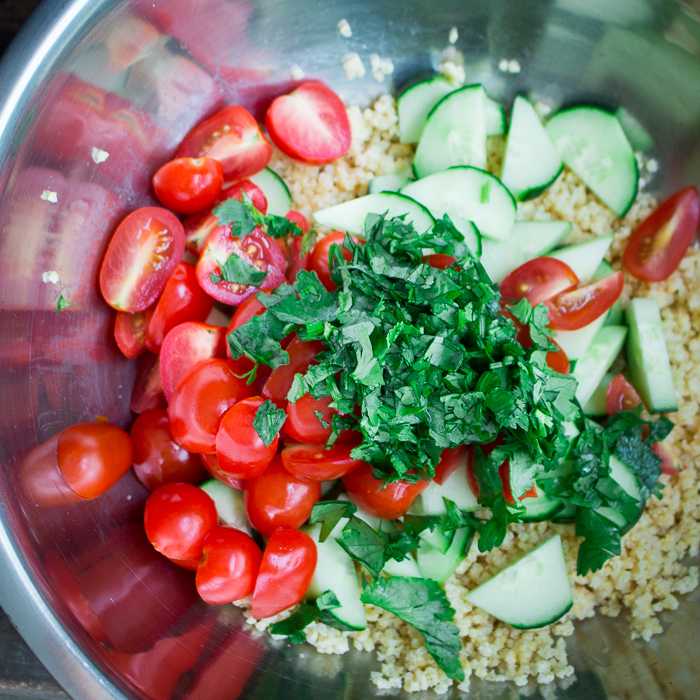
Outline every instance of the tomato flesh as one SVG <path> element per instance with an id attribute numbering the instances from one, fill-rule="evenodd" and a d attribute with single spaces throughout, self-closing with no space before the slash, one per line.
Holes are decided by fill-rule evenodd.
<path id="1" fill-rule="evenodd" d="M 345 261 L 351 261 L 351 253 L 342 246 L 346 236 L 345 232 L 339 231 L 333 231 L 319 240 L 315 245 L 311 253 L 310 264 L 311 268 L 317 275 L 319 279 L 328 291 L 332 291 L 338 287 L 331 279 L 330 261 L 329 258 L 331 246 L 335 244 L 341 247 L 342 256 Z M 355 236 L 351 236 L 352 240 L 358 244 L 364 244 L 363 240 Z"/>
<path id="2" fill-rule="evenodd" d="M 606 403 L 608 415 L 611 416 L 620 411 L 631 410 L 636 408 L 642 404 L 641 399 L 635 389 L 622 374 L 618 374 L 611 382 L 606 393 Z"/>
<path id="3" fill-rule="evenodd" d="M 352 457 L 350 453 L 358 443 L 337 443 L 328 450 L 324 449 L 326 443 L 316 444 L 302 444 L 286 443 L 280 455 L 284 468 L 298 479 L 324 482 L 334 480 L 342 477 L 361 466 L 363 461 Z"/>
<path id="4" fill-rule="evenodd" d="M 153 305 L 144 311 L 132 312 L 126 312 L 118 311 L 116 315 L 115 326 L 114 331 L 115 339 L 120 350 L 127 358 L 134 359 L 139 356 L 145 351 L 146 347 L 145 343 L 147 327 L 155 307 Z"/>
<path id="5" fill-rule="evenodd" d="M 329 407 L 332 400 L 330 396 L 317 399 L 307 393 L 293 403 L 289 401 L 286 408 L 287 418 L 285 424 L 285 433 L 293 439 L 303 443 L 324 443 L 330 436 L 332 431 L 331 424 L 333 415 L 338 414 L 336 410 Z M 323 414 L 318 417 L 318 413 Z"/>
<path id="6" fill-rule="evenodd" d="M 180 214 L 191 214 L 205 209 L 213 204 L 221 192 L 223 181 L 223 170 L 221 165 L 215 158 L 177 158 L 163 165 L 156 173 L 153 178 L 153 184 L 156 195 L 163 205 L 173 211 Z"/>
<path id="7" fill-rule="evenodd" d="M 438 464 L 435 469 L 435 473 L 433 480 L 441 486 L 465 461 L 467 449 L 467 445 L 461 445 L 457 447 L 443 450 Z"/>
<path id="8" fill-rule="evenodd" d="M 683 467 L 681 460 L 675 449 L 666 438 L 662 441 L 651 444 L 651 448 L 662 460 L 661 468 L 662 473 L 673 476 L 679 474 Z"/>
<path id="9" fill-rule="evenodd" d="M 559 294 L 575 287 L 579 281 L 573 270 L 565 263 L 555 258 L 545 257 L 537 257 L 523 264 L 507 275 L 500 284 L 501 295 L 504 300 L 516 302 L 526 298 L 533 307 Z"/>
<path id="10" fill-rule="evenodd" d="M 446 254 L 435 253 L 427 256 L 424 260 L 424 262 L 433 267 L 442 270 L 444 270 L 448 268 L 456 262 L 456 257 Z"/>

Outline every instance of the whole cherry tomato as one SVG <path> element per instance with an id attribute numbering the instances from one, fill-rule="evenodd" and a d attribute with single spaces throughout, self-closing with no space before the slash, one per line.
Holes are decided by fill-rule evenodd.
<path id="1" fill-rule="evenodd" d="M 196 580 L 197 590 L 204 601 L 211 604 L 225 604 L 234 602 L 253 593 L 262 558 L 261 550 L 251 537 L 242 531 L 230 527 L 218 526 L 211 530 L 204 541 L 203 552 L 203 560 L 197 569 Z"/>
<path id="2" fill-rule="evenodd" d="M 57 464 L 63 478 L 69 487 L 77 494 L 86 499 L 93 499 L 103 494 L 121 479 L 131 466 L 133 455 L 133 445 L 130 436 L 120 428 L 107 422 L 80 423 L 69 427 L 61 432 L 57 445 Z"/>
<path id="3" fill-rule="evenodd" d="M 523 264 L 508 274 L 500 284 L 500 291 L 504 300 L 516 302 L 526 298 L 533 307 L 560 293 L 575 287 L 579 281 L 573 270 L 565 263 L 555 258 L 547 257 L 537 257 Z"/>
<path id="4" fill-rule="evenodd" d="M 252 604 L 252 616 L 258 619 L 268 618 L 285 610 L 299 602 L 306 593 L 316 568 L 317 560 L 317 551 L 315 542 L 307 535 L 299 530 L 289 529 L 277 529 L 272 533 L 264 553 L 256 581 Z"/>
<path id="5" fill-rule="evenodd" d="M 221 192 L 223 181 L 223 170 L 221 164 L 213 158 L 203 157 L 199 158 L 177 158 L 163 165 L 156 173 L 153 178 L 153 184 L 156 195 L 163 205 L 173 211 L 180 214 L 191 214 L 205 209 L 213 204 Z"/>
<path id="6" fill-rule="evenodd" d="M 243 490 L 245 485 L 244 480 L 236 479 L 225 474 L 219 469 L 218 460 L 216 453 L 201 453 L 200 458 L 203 466 L 210 475 L 216 479 L 238 490 Z"/>
<path id="7" fill-rule="evenodd" d="M 339 231 L 334 231 L 319 240 L 315 245 L 311 253 L 310 265 L 312 270 L 316 273 L 319 279 L 328 291 L 333 291 L 338 286 L 331 280 L 330 261 L 329 259 L 331 246 L 335 244 L 341 247 L 343 259 L 347 261 L 351 260 L 351 253 L 342 246 L 346 236 L 345 232 Z M 362 239 L 356 236 L 350 236 L 355 243 L 361 244 L 365 243 Z"/>
<path id="8" fill-rule="evenodd" d="M 344 476 L 363 464 L 362 460 L 353 458 L 350 453 L 359 442 L 349 443 L 337 443 L 328 450 L 324 449 L 325 444 L 306 444 L 286 443 L 280 455 L 284 468 L 299 479 L 324 482 L 333 480 Z"/>
<path id="9" fill-rule="evenodd" d="M 269 537 L 278 528 L 298 528 L 309 518 L 313 506 L 321 497 L 320 482 L 302 481 L 291 474 L 283 467 L 280 457 L 276 456 L 270 465 L 260 476 L 246 481 L 244 492 L 247 516 L 250 524 L 265 537 Z"/>
<path id="10" fill-rule="evenodd" d="M 307 393 L 293 403 L 289 402 L 286 408 L 287 418 L 285 424 L 285 434 L 301 443 L 324 443 L 330 436 L 332 431 L 331 426 L 332 417 L 338 412 L 329 406 L 332 401 L 330 396 L 317 399 Z"/>
<path id="11" fill-rule="evenodd" d="M 175 482 L 200 483 L 206 474 L 198 454 L 191 453 L 175 443 L 170 430 L 167 410 L 150 410 L 142 413 L 133 424 L 130 434 L 133 442 L 133 467 L 137 477 L 149 491 L 153 491 L 167 483 Z"/>
<path id="12" fill-rule="evenodd" d="M 287 403 L 286 397 L 292 385 L 296 373 L 304 374 L 313 362 L 315 356 L 325 348 L 320 341 L 302 341 L 294 335 L 286 350 L 289 355 L 289 363 L 273 369 L 262 390 L 263 397 L 271 399 L 279 408 L 284 408 Z"/>

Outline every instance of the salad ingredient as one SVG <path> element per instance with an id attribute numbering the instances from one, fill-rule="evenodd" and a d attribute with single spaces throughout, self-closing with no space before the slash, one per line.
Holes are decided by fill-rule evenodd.
<path id="1" fill-rule="evenodd" d="M 285 216 L 292 208 L 292 199 L 289 189 L 283 179 L 270 168 L 266 167 L 261 171 L 250 176 L 249 180 L 261 190 L 267 202 L 267 208 L 264 210 L 256 206 L 263 214 L 267 213 L 277 216 Z"/>
<path id="2" fill-rule="evenodd" d="M 635 278 L 647 282 L 664 281 L 678 268 L 697 232 L 700 219 L 700 200 L 697 187 L 686 187 L 677 192 L 662 203 L 645 219 L 635 231 L 626 246 L 623 257 L 623 265 Z"/>
<path id="3" fill-rule="evenodd" d="M 199 483 L 206 474 L 198 454 L 189 452 L 175 443 L 170 430 L 167 410 L 146 410 L 138 416 L 131 429 L 130 434 L 133 444 L 133 468 L 138 479 L 151 492 L 168 483 L 175 482 Z"/>
<path id="4" fill-rule="evenodd" d="M 610 380 L 606 393 L 606 408 L 608 415 L 614 415 L 620 411 L 636 409 L 641 403 L 641 399 L 635 389 L 622 374 L 619 374 Z"/>
<path id="5" fill-rule="evenodd" d="M 443 485 L 444 483 L 464 462 L 468 448 L 465 444 L 451 449 L 443 450 L 440 456 L 440 460 L 435 468 L 435 473 L 433 481 L 439 485 Z"/>
<path id="6" fill-rule="evenodd" d="M 218 466 L 218 461 L 216 453 L 201 453 L 200 457 L 202 464 L 207 472 L 217 481 L 235 490 L 243 491 L 244 486 L 244 481 L 230 477 L 222 472 Z"/>
<path id="7" fill-rule="evenodd" d="M 122 220 L 111 239 L 100 272 L 100 289 L 107 303 L 118 311 L 136 312 L 144 310 L 157 300 L 184 252 L 184 229 L 178 219 L 170 211 L 155 207 L 145 207 L 136 210 Z"/>
<path id="8" fill-rule="evenodd" d="M 56 457 L 58 468 L 67 485 L 77 494 L 86 499 L 93 499 L 103 494 L 121 479 L 130 467 L 133 457 L 133 445 L 130 436 L 119 427 L 103 422 L 82 423 L 67 427 L 61 432 L 57 442 Z"/>
<path id="9" fill-rule="evenodd" d="M 249 535 L 236 529 L 217 525 L 207 535 L 203 545 L 203 560 L 197 569 L 196 580 L 197 591 L 204 601 L 211 604 L 226 604 L 243 598 L 253 593 L 258 572 L 262 558 L 262 553 L 257 545 Z"/>
<path id="10" fill-rule="evenodd" d="M 299 479 L 323 482 L 331 481 L 342 477 L 359 467 L 363 463 L 351 456 L 351 452 L 357 443 L 337 443 L 329 449 L 325 449 L 325 444 L 298 444 L 286 442 L 280 455 L 282 463 L 286 470 Z"/>
<path id="11" fill-rule="evenodd" d="M 132 312 L 134 313 L 118 311 L 116 315 L 114 335 L 118 346 L 121 352 L 130 359 L 134 359 L 140 355 L 145 351 L 145 339 L 147 326 L 154 307 L 150 307 L 144 311 Z"/>
<path id="12" fill-rule="evenodd" d="M 586 241 L 551 251 L 550 256 L 564 262 L 575 272 L 581 283 L 586 284 L 613 273 L 612 267 L 606 273 L 595 279 L 596 273 L 604 261 L 604 257 L 612 245 L 613 235 L 600 235 Z"/>
<path id="13" fill-rule="evenodd" d="M 313 397 L 307 393 L 299 398 L 294 402 L 288 402 L 286 409 L 287 419 L 285 425 L 285 432 L 290 438 L 303 443 L 325 443 L 330 436 L 332 431 L 331 425 L 333 417 L 338 412 L 329 406 L 333 400 L 330 396 L 318 398 Z"/>
<path id="14" fill-rule="evenodd" d="M 163 165 L 156 173 L 153 178 L 153 185 L 156 195 L 161 203 L 175 213 L 184 214 L 190 214 L 201 211 L 214 204 L 221 191 L 223 183 L 223 169 L 220 162 L 212 158 L 177 158 Z"/>
<path id="15" fill-rule="evenodd" d="M 285 408 L 288 393 L 292 386 L 296 374 L 305 374 L 314 362 L 314 358 L 323 350 L 323 345 L 319 340 L 309 341 L 301 341 L 298 336 L 294 336 L 285 350 L 289 359 L 288 364 L 281 364 L 273 370 L 263 387 L 262 394 L 265 398 L 270 398 L 279 408 Z M 233 355 L 243 355 L 244 349 L 236 346 L 235 352 L 230 340 L 235 337 L 235 333 L 228 336 Z"/>
<path id="16" fill-rule="evenodd" d="M 333 231 L 317 242 L 312 251 L 310 262 L 310 268 L 314 271 L 325 288 L 330 292 L 338 286 L 332 281 L 330 271 L 330 256 L 331 248 L 334 244 L 338 246 L 343 257 L 348 262 L 351 258 L 351 253 L 343 245 L 346 235 L 341 231 Z M 353 235 L 352 239 L 355 244 L 362 244 L 362 239 Z"/>
<path id="17" fill-rule="evenodd" d="M 474 530 L 470 527 L 464 527 L 455 530 L 451 542 L 447 542 L 448 547 L 444 550 L 439 547 L 432 546 L 427 539 L 420 545 L 416 553 L 416 560 L 420 575 L 424 578 L 432 580 L 443 586 L 447 580 L 454 572 L 468 554 L 474 540 Z"/>
<path id="18" fill-rule="evenodd" d="M 414 181 L 413 170 L 409 168 L 402 171 L 394 173 L 390 173 L 372 178 L 368 185 L 368 194 L 374 194 L 384 192 L 398 192 L 410 182 Z"/>
<path id="19" fill-rule="evenodd" d="M 602 379 L 622 349 L 628 333 L 627 328 L 619 326 L 603 326 L 596 335 L 585 355 L 578 360 L 571 375 L 575 378 L 578 384 L 576 391 L 576 397 L 581 405 L 585 405 L 592 395 Z"/>
<path id="20" fill-rule="evenodd" d="M 266 116 L 266 126 L 272 140 L 279 149 L 291 157 L 306 163 L 317 164 L 325 164 L 343 156 L 349 150 L 351 139 L 350 126 L 344 104 L 332 90 L 318 81 L 310 81 L 303 84 L 289 94 L 277 97 L 269 107 Z"/>
<path id="21" fill-rule="evenodd" d="M 308 535 L 300 530 L 279 528 L 270 533 L 270 539 L 264 552 L 254 590 L 251 611 L 254 618 L 261 619 L 268 618 L 297 604 L 303 597 L 307 590 L 316 567 L 317 559 L 316 545 Z"/>
<path id="22" fill-rule="evenodd" d="M 240 489 L 228 485 L 217 479 L 208 479 L 200 484 L 200 488 L 211 497 L 214 502 L 217 512 L 219 524 L 242 531 L 249 535 L 253 535 L 246 516 L 242 484 Z"/>
<path id="23" fill-rule="evenodd" d="M 537 257 L 525 263 L 507 275 L 501 283 L 499 287 L 501 295 L 505 300 L 515 302 L 526 299 L 533 307 L 575 287 L 580 280 L 568 265 L 552 257 Z"/>
<path id="24" fill-rule="evenodd" d="M 191 130 L 184 138 L 177 153 L 176 158 L 201 158 L 206 157 L 217 160 L 222 165 L 224 184 L 246 178 L 258 172 L 266 166 L 271 156 L 271 149 L 252 115 L 241 106 L 234 105 L 225 108 Z"/>

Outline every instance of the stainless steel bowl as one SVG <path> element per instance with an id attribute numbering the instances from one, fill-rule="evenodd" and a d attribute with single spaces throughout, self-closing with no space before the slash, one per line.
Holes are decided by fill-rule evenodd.
<path id="1" fill-rule="evenodd" d="M 106 495 L 92 502 L 73 502 L 57 487 L 49 449 L 36 450 L 65 426 L 100 415 L 126 427 L 135 366 L 120 356 L 111 337 L 111 314 L 96 294 L 96 269 L 114 225 L 125 212 L 149 201 L 148 178 L 193 124 L 226 102 L 241 102 L 260 116 L 272 97 L 288 87 L 293 63 L 332 84 L 347 101 L 363 103 L 438 63 L 452 25 L 460 28 L 458 43 L 468 73 L 507 103 L 520 90 L 556 104 L 584 99 L 625 106 L 655 139 L 663 176 L 652 186 L 663 194 L 700 179 L 700 27 L 696 0 L 436 0 L 432 2 L 270 0 L 53 0 L 42 5 L 2 61 L 0 126 L 0 407 L 0 601 L 35 652 L 71 696 L 93 700 L 104 698 L 367 698 L 375 695 L 368 673 L 379 666 L 372 654 L 354 653 L 332 658 L 253 635 L 232 607 L 215 608 L 196 602 L 191 577 L 166 565 L 144 542 L 138 522 L 146 493 L 131 474 Z M 625 621 L 599 617 L 580 624 L 568 644 L 577 679 L 546 698 L 697 698 L 700 600 L 691 594 L 675 613 L 662 616 L 666 632 L 649 644 L 630 641 Z M 391 57 L 396 67 L 392 84 L 344 78 L 340 60 L 347 51 Z M 517 697 L 514 685 L 473 683 L 472 697 Z M 500 58 L 519 60 L 519 75 L 498 71 Z M 348 19 L 354 34 L 347 40 L 336 31 L 339 19 Z M 109 159 L 98 165 L 92 158 L 92 147 L 109 152 Z M 56 302 L 61 294 L 73 304 L 57 317 Z M 42 281 L 43 272 L 57 271 L 59 282 Z"/>

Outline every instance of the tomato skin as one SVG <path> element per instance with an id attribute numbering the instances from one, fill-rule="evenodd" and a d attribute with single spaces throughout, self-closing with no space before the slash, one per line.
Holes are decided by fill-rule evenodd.
<path id="1" fill-rule="evenodd" d="M 284 239 L 277 239 L 278 244 L 286 260 L 287 265 L 286 276 L 287 282 L 292 284 L 296 281 L 298 273 L 302 270 L 308 270 L 310 262 L 311 253 L 308 251 L 302 255 L 303 236 L 297 236 Z M 296 210 L 290 210 L 284 217 L 297 224 L 304 234 L 309 230 L 309 223 L 305 216 Z"/>
<path id="2" fill-rule="evenodd" d="M 635 389 L 622 374 L 618 374 L 611 382 L 606 393 L 606 404 L 608 416 L 611 416 L 620 411 L 631 410 L 636 408 L 641 405 L 642 401 Z"/>
<path id="3" fill-rule="evenodd" d="M 662 203 L 642 222 L 632 235 L 623 254 L 623 266 L 634 278 L 647 282 L 663 281 L 669 277 L 678 267 L 697 232 L 700 219 L 700 199 L 697 186 L 691 186 L 677 192 Z"/>
<path id="4" fill-rule="evenodd" d="M 313 506 L 321 497 L 320 482 L 303 481 L 290 474 L 283 466 L 280 457 L 276 455 L 268 468 L 259 476 L 245 482 L 244 495 L 247 515 L 250 524 L 265 537 L 270 537 L 277 528 L 298 528 L 309 518 Z"/>
<path id="5" fill-rule="evenodd" d="M 330 264 L 329 258 L 331 246 L 335 244 L 341 247 L 342 256 L 345 261 L 351 261 L 352 254 L 342 246 L 346 235 L 343 231 L 333 231 L 319 240 L 315 245 L 311 253 L 310 265 L 312 270 L 316 273 L 319 279 L 328 291 L 332 291 L 338 287 L 331 279 Z M 351 236 L 351 239 L 358 244 L 364 244 L 363 240 L 356 236 Z"/>
<path id="6" fill-rule="evenodd" d="M 446 254 L 440 254 L 436 253 L 427 256 L 424 258 L 424 262 L 433 267 L 442 270 L 446 269 L 456 262 L 456 257 Z"/>
<path id="7" fill-rule="evenodd" d="M 457 447 L 443 450 L 438 464 L 435 469 L 435 475 L 433 480 L 440 485 L 456 471 L 465 461 L 467 449 L 467 445 L 461 445 Z"/>
<path id="8" fill-rule="evenodd" d="M 343 484 L 352 502 L 365 513 L 379 518 L 392 520 L 403 516 L 416 498 L 428 485 L 429 481 L 421 480 L 414 484 L 400 481 L 389 484 L 382 489 L 382 481 L 374 478 L 371 465 L 364 463 L 343 478 Z"/>
<path id="9" fill-rule="evenodd" d="M 278 408 L 285 408 L 287 403 L 286 397 L 292 385 L 296 373 L 304 374 L 313 362 L 314 357 L 325 348 L 320 341 L 302 341 L 295 335 L 285 350 L 289 353 L 290 360 L 289 364 L 278 367 L 272 371 L 262 390 L 263 397 L 272 400 Z"/>
<path id="10" fill-rule="evenodd" d="M 210 313 L 214 303 L 212 299 L 202 290 L 197 281 L 195 266 L 185 262 L 180 262 L 176 267 L 166 285 L 161 296 L 156 304 L 145 335 L 145 344 L 147 349 L 158 355 L 165 336 L 176 326 L 187 321 L 204 321 Z"/>
<path id="11" fill-rule="evenodd" d="M 144 310 L 156 301 L 183 255 L 185 238 L 182 224 L 170 211 L 156 207 L 145 207 L 136 210 L 123 219 L 110 240 L 100 271 L 100 290 L 108 304 L 117 310 L 133 312 Z"/>
<path id="12" fill-rule="evenodd" d="M 538 257 L 524 263 L 506 276 L 499 286 L 502 297 L 508 301 L 516 302 L 526 298 L 533 307 L 560 293 L 573 288 L 579 283 L 579 279 L 571 268 L 565 263 L 555 258 L 545 257 Z"/>
<path id="13" fill-rule="evenodd" d="M 131 465 L 133 457 L 133 444 L 129 435 L 119 427 L 108 423 L 97 422 L 95 423 L 82 423 L 65 428 L 59 436 L 57 446 L 57 457 L 58 467 L 66 483 L 76 494 L 86 499 L 96 498 L 107 491 L 123 477 Z"/>
<path id="14" fill-rule="evenodd" d="M 546 361 L 548 367 L 554 371 L 563 374 L 570 374 L 571 364 L 565 352 L 556 342 L 553 338 L 549 338 L 549 342 L 557 348 L 547 352 Z M 526 350 L 533 346 L 530 334 L 529 325 L 523 325 L 518 328 L 516 335 L 516 339 Z M 516 318 L 515 322 L 518 323 Z"/>
<path id="15" fill-rule="evenodd" d="M 224 182 L 231 182 L 248 177 L 262 170 L 270 160 L 272 149 L 265 139 L 252 115 L 245 109 L 237 104 L 223 109 L 194 128 L 184 138 L 176 155 L 177 158 L 186 157 L 199 158 L 204 156 L 218 160 L 222 165 Z"/>
<path id="16" fill-rule="evenodd" d="M 321 444 L 306 444 L 286 443 L 280 455 L 283 466 L 291 474 L 299 479 L 322 482 L 334 480 L 342 477 L 361 466 L 364 461 L 351 457 L 350 452 L 360 441 L 356 441 L 352 443 L 337 443 L 328 450 L 324 450 L 325 443 Z"/>
<path id="17" fill-rule="evenodd" d="M 577 330 L 593 322 L 612 307 L 622 294 L 624 283 L 624 274 L 618 271 L 594 283 L 564 292 L 549 299 L 545 302 L 548 312 L 550 327 L 556 330 Z"/>
<path id="18" fill-rule="evenodd" d="M 239 530 L 229 527 L 217 526 L 211 530 L 204 541 L 203 551 L 204 559 L 197 569 L 196 584 L 198 592 L 204 601 L 211 604 L 224 604 L 239 600 L 253 593 L 262 558 L 261 550 L 250 536 Z"/>
<path id="19" fill-rule="evenodd" d="M 272 533 L 264 553 L 253 595 L 251 614 L 259 620 L 278 614 L 299 602 L 307 592 L 317 564 L 317 550 L 314 541 L 303 532 L 293 529 L 277 529 Z"/>
<path id="20" fill-rule="evenodd" d="M 133 469 L 139 481 L 151 492 L 169 482 L 184 482 L 196 484 L 202 481 L 206 474 L 205 470 L 198 455 L 188 452 L 174 441 L 169 426 L 167 410 L 148 410 L 138 416 L 131 429 L 130 434 L 133 444 Z"/>
<path id="21" fill-rule="evenodd" d="M 153 492 L 146 501 L 144 513 L 144 523 L 147 537 L 157 551 L 172 560 L 201 560 L 205 538 L 218 523 L 218 516 L 214 502 L 207 494 L 196 486 L 186 483 L 174 482 L 165 485 Z"/>
<path id="22" fill-rule="evenodd" d="M 221 421 L 216 439 L 216 447 L 219 470 L 228 476 L 238 479 L 249 479 L 261 475 L 272 461 L 276 453 L 279 438 L 279 434 L 275 436 L 269 446 L 264 443 L 253 426 L 256 413 L 264 400 L 258 396 L 239 401 L 225 413 Z"/>
<path id="23" fill-rule="evenodd" d="M 243 480 L 233 478 L 226 475 L 219 469 L 218 460 L 216 453 L 202 453 L 199 456 L 205 470 L 214 478 L 238 490 L 243 490 L 245 483 Z"/>
<path id="24" fill-rule="evenodd" d="M 662 460 L 661 469 L 662 473 L 669 475 L 677 475 L 684 467 L 675 449 L 667 439 L 651 444 L 651 448 Z"/>
<path id="25" fill-rule="evenodd" d="M 118 311 L 116 315 L 114 333 L 116 342 L 121 352 L 130 359 L 134 359 L 142 354 L 146 348 L 145 342 L 148 325 L 155 309 L 155 305 L 142 311 L 134 312 L 126 312 Z"/>
<path id="26" fill-rule="evenodd" d="M 330 396 L 317 399 L 307 393 L 293 403 L 289 401 L 286 408 L 287 417 L 285 424 L 285 434 L 297 441 L 303 443 L 325 443 L 332 433 L 331 423 L 333 415 L 337 414 L 337 410 L 329 407 L 332 400 Z M 329 425 L 325 428 L 314 411 L 318 411 L 323 414 L 321 419 Z"/>
<path id="27" fill-rule="evenodd" d="M 285 279 L 285 263 L 284 258 L 274 239 L 264 234 L 259 227 L 241 239 L 231 236 L 227 227 L 221 227 L 212 234 L 205 245 L 196 267 L 197 280 L 204 291 L 213 298 L 223 303 L 236 306 L 261 291 L 279 286 Z M 250 264 L 261 270 L 267 271 L 267 275 L 260 287 L 228 282 L 222 279 L 217 282 L 212 281 L 211 275 L 221 277 L 221 268 L 231 255 L 237 255 Z"/>
<path id="28" fill-rule="evenodd" d="M 213 204 L 221 192 L 223 181 L 223 170 L 221 164 L 214 158 L 177 158 L 163 165 L 156 173 L 153 178 L 153 186 L 158 200 L 166 207 L 179 214 L 191 214 L 205 209 Z"/>
<path id="29" fill-rule="evenodd" d="M 253 390 L 245 384 L 245 380 L 234 376 L 242 374 L 239 366 L 233 361 L 215 358 L 198 362 L 180 381 L 173 392 L 168 409 L 170 428 L 175 441 L 190 452 L 211 453 L 216 451 L 216 437 L 222 417 L 227 410 L 237 402 L 251 396 Z"/>

